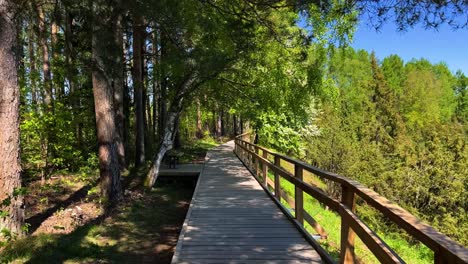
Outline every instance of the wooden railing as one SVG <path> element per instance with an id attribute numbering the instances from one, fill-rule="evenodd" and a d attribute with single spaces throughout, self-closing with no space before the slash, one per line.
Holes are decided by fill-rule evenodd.
<path id="1" fill-rule="evenodd" d="M 405 263 L 382 239 L 361 220 L 355 213 L 357 196 L 362 198 L 366 203 L 379 211 L 393 223 L 424 244 L 434 252 L 434 263 L 468 263 L 468 249 L 455 242 L 445 235 L 437 231 L 432 227 L 422 222 L 404 209 L 388 200 L 372 190 L 353 180 L 320 169 L 300 161 L 281 154 L 276 153 L 266 148 L 250 143 L 250 138 L 248 134 L 243 134 L 235 138 L 235 153 L 253 174 L 262 186 L 283 211 L 292 221 L 319 253 L 324 261 L 330 263 L 335 262 L 326 251 L 320 246 L 312 235 L 305 229 L 304 221 L 311 225 L 322 238 L 327 236 L 326 232 L 315 219 L 304 210 L 304 197 L 302 193 L 306 193 L 339 215 L 341 220 L 340 263 L 353 263 L 357 261 L 354 251 L 354 243 L 356 234 L 367 247 L 381 263 Z M 339 185 L 341 189 L 341 200 L 333 198 L 318 187 L 303 181 L 304 172 L 312 173 L 321 179 L 330 181 Z M 294 185 L 295 194 L 293 198 L 281 189 L 280 179 L 284 179 Z M 294 165 L 294 174 L 284 169 L 281 165 L 281 160 Z M 294 210 L 294 215 L 281 202 L 282 197 Z M 269 170 L 274 174 L 274 181 L 268 177 Z"/>

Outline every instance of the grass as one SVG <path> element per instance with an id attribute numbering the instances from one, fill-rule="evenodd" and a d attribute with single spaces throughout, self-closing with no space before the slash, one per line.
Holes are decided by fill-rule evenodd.
<path id="1" fill-rule="evenodd" d="M 189 141 L 184 144 L 180 150 L 182 152 L 182 156 L 180 159 L 180 163 L 203 162 L 204 158 L 207 151 L 219 145 L 219 142 L 212 138 L 207 136 L 201 139 L 193 141 Z"/>
<path id="2" fill-rule="evenodd" d="M 10 243 L 0 251 L 0 263 L 170 263 L 177 241 L 179 232 L 184 220 L 195 186 L 195 178 L 173 179 L 168 180 L 160 176 L 155 186 L 151 191 L 144 190 L 141 186 L 141 181 L 148 167 L 137 170 L 127 171 L 121 176 L 127 184 L 124 200 L 115 208 L 108 210 L 96 211 L 92 218 L 83 225 L 78 227 L 68 226 L 66 232 L 60 233 L 54 233 L 50 228 Z M 94 203 L 99 205 L 99 186 L 87 176 L 96 174 L 90 171 L 82 175 L 72 175 L 58 179 L 43 186 L 34 186 L 34 192 L 30 194 L 34 207 L 28 210 L 29 215 L 41 214 L 49 208 L 58 206 L 78 189 L 86 185 L 90 186 L 79 199 L 43 219 L 37 224 L 42 226 L 47 220 L 53 226 L 59 226 L 64 219 L 63 213 L 78 205 L 84 208 L 81 203 Z M 198 141 L 187 142 L 182 149 L 183 155 L 181 161 L 185 163 L 203 161 L 207 151 L 219 144 L 209 137 Z"/>
<path id="3" fill-rule="evenodd" d="M 178 233 L 183 222 L 194 188 L 194 183 L 178 182 L 174 182 L 167 184 L 159 184 L 153 191 L 145 193 L 135 191 L 115 209 L 100 216 L 89 223 L 78 228 L 69 234 L 40 234 L 27 237 L 16 241 L 6 246 L 0 257 L 0 262 L 26 263 L 143 263 L 148 262 L 169 263 L 172 256 L 173 249 L 177 241 Z"/>
<path id="4" fill-rule="evenodd" d="M 323 228 L 328 234 L 327 239 L 318 239 L 321 245 L 335 260 L 339 260 L 340 254 L 341 219 L 338 214 L 330 210 L 328 210 L 315 199 L 304 192 L 304 210 L 312 216 Z M 410 242 L 404 238 L 402 234 L 397 232 L 389 233 L 378 231 L 377 233 L 383 241 L 384 241 L 404 260 L 408 263 L 420 264 L 427 263 L 433 263 L 434 256 L 431 250 L 421 243 L 417 242 Z M 365 263 L 380 263 L 372 253 L 356 235 L 355 246 L 355 254 Z M 304 172 L 304 180 L 325 190 L 327 185 L 316 176 L 308 172 Z M 295 189 L 293 184 L 282 178 L 281 177 L 280 182 L 281 187 L 290 197 L 294 198 Z M 293 174 L 294 174 L 294 169 L 293 165 L 285 161 L 281 161 L 281 167 Z M 305 221 L 305 227 L 312 235 L 317 232 Z M 281 201 L 286 208 L 292 209 L 288 202 L 282 198 Z M 274 175 L 268 171 L 268 177 L 274 181 Z M 385 222 L 380 224 L 385 227 Z M 357 208 L 363 210 L 367 208 Z"/>

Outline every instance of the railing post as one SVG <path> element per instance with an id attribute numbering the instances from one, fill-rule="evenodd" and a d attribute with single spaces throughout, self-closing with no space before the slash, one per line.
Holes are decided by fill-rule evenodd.
<path id="1" fill-rule="evenodd" d="M 354 243 L 355 237 L 355 232 L 351 229 L 349 224 L 342 219 L 341 224 L 341 256 L 340 263 L 355 263 Z M 341 186 L 342 190 L 342 197 L 341 202 L 355 213 L 356 202 L 355 195 L 353 191 L 346 185 L 342 184 Z"/>
<path id="2" fill-rule="evenodd" d="M 247 165 L 250 169 L 251 168 L 252 162 L 252 154 L 250 154 L 250 145 L 246 143 L 245 144 L 246 149 L 247 147 L 246 153 L 247 151 Z"/>
<path id="3" fill-rule="evenodd" d="M 242 140 L 240 143 L 242 147 L 241 148 L 241 154 L 243 162 L 245 162 L 245 151 L 244 146 L 245 148 L 245 144 Z"/>
<path id="4" fill-rule="evenodd" d="M 268 175 L 267 176 L 268 171 L 267 168 L 269 167 L 265 164 L 267 163 L 262 162 L 262 171 L 264 183 L 268 190 L 268 183 L 267 179 Z M 267 151 L 263 149 L 262 152 L 263 152 L 262 154 L 263 158 L 267 160 L 268 159 L 268 155 Z"/>
<path id="5" fill-rule="evenodd" d="M 303 202 L 303 192 L 301 188 L 296 185 L 295 188 L 295 216 L 297 221 L 303 225 L 304 225 L 304 221 Z M 302 180 L 303 180 L 303 168 L 299 164 L 295 164 L 294 171 L 295 178 Z"/>
<path id="6" fill-rule="evenodd" d="M 249 151 L 250 149 L 249 155 L 251 167 L 253 169 L 255 166 L 255 161 L 254 156 L 252 152 L 254 152 L 254 147 L 251 145 L 249 145 Z"/>
<path id="7" fill-rule="evenodd" d="M 255 156 L 254 160 L 255 164 L 255 173 L 257 177 L 258 177 L 260 173 L 259 170 L 259 159 Z M 255 149 L 255 154 L 257 155 L 259 154 L 259 150 L 258 146 L 255 145 L 254 147 Z"/>
<path id="8" fill-rule="evenodd" d="M 448 254 L 448 252 L 442 249 L 444 248 L 440 247 L 439 248 L 439 249 L 434 251 L 434 263 L 436 264 L 451 263 L 455 263 L 456 261 L 453 255 Z"/>
<path id="9" fill-rule="evenodd" d="M 252 168 L 255 168 L 255 154 L 254 156 L 253 152 L 255 152 L 255 146 L 251 145 L 250 146 L 250 151 L 252 151 L 252 154 L 251 152 L 250 155 L 250 159 L 252 160 L 252 164 L 253 164 Z"/>
<path id="10" fill-rule="evenodd" d="M 238 154 L 238 142 L 237 138 L 235 138 L 234 143 L 235 143 L 234 150 L 235 153 Z"/>
<path id="11" fill-rule="evenodd" d="M 280 175 L 276 172 L 274 173 L 275 183 L 274 181 L 275 187 L 275 195 L 278 200 L 281 201 L 281 190 L 280 179 Z M 276 155 L 274 157 L 274 164 L 278 167 L 280 167 L 280 157 Z"/>
<path id="12" fill-rule="evenodd" d="M 247 165 L 248 167 L 249 165 L 249 152 L 247 152 L 247 144 L 248 143 L 244 142 L 244 161 Z"/>

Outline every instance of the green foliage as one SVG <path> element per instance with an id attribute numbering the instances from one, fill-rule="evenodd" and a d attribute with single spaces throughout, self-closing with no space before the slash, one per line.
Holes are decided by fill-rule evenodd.
<path id="1" fill-rule="evenodd" d="M 432 64 L 425 60 L 414 60 L 406 64 L 396 55 L 385 58 L 380 65 L 374 55 L 348 48 L 330 54 L 321 85 L 314 90 L 317 111 L 309 115 L 318 132 L 308 134 L 301 130 L 302 123 L 282 112 L 275 114 L 268 112 L 262 115 L 263 126 L 259 129 L 261 143 L 271 146 L 280 152 L 300 157 L 321 168 L 355 179 L 400 205 L 441 231 L 464 245 L 468 245 L 465 235 L 468 229 L 467 217 L 468 205 L 466 194 L 468 190 L 467 180 L 468 170 L 466 140 L 466 77 L 460 73 L 453 75 L 444 64 Z M 405 251 L 402 240 L 413 241 L 394 226 L 387 225 L 381 215 L 365 206 L 358 210 L 362 218 L 380 234 L 386 234 L 391 244 L 400 250 Z M 418 253 L 423 259 L 430 255 L 428 249 L 420 248 Z M 327 192 L 334 194 L 333 186 L 327 186 Z"/>
<path id="2" fill-rule="evenodd" d="M 259 127 L 258 132 L 260 136 L 260 144 L 270 147 L 274 149 L 290 155 L 295 155 L 303 158 L 305 154 L 305 146 L 303 142 L 303 136 L 306 135 L 312 136 L 318 134 L 318 129 L 315 124 L 309 123 L 304 123 L 292 116 L 285 115 L 285 112 L 277 114 L 273 112 L 267 112 L 258 117 L 257 126 Z"/>
<path id="3" fill-rule="evenodd" d="M 40 171 L 54 169 L 61 169 L 65 168 L 70 170 L 75 171 L 82 167 L 97 168 L 97 162 L 95 157 L 89 153 L 84 151 L 83 146 L 78 146 L 76 140 L 76 127 L 72 111 L 62 103 L 58 101 L 54 106 L 54 112 L 48 113 L 42 113 L 34 111 L 25 111 L 22 115 L 22 120 L 20 124 L 21 134 L 22 161 L 25 169 L 35 171 Z"/>
<path id="4" fill-rule="evenodd" d="M 460 71 L 459 70 L 456 74 L 456 83 L 454 91 L 455 93 L 457 106 L 456 107 L 456 115 L 458 119 L 466 124 L 466 122 L 468 119 L 468 78 Z"/>

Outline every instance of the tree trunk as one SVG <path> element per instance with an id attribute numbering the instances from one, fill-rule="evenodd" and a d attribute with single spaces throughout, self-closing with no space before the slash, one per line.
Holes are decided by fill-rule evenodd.
<path id="1" fill-rule="evenodd" d="M 77 73 L 74 66 L 74 60 L 73 33 L 72 24 L 73 26 L 73 17 L 71 13 L 67 10 L 65 16 L 65 59 L 66 71 L 65 75 L 68 82 L 69 89 L 70 103 L 72 109 L 74 128 L 75 126 L 75 134 L 76 146 L 82 149 L 82 145 L 83 140 L 82 136 L 82 122 L 78 119 L 79 114 L 79 110 L 81 103 L 81 99 L 78 93 L 76 82 L 76 77 Z"/>
<path id="2" fill-rule="evenodd" d="M 142 61 L 143 77 L 142 76 L 143 84 L 143 102 L 144 124 L 144 132 L 145 152 L 147 156 L 152 151 L 152 146 L 150 137 L 151 133 L 151 110 L 150 106 L 149 85 L 148 63 L 147 52 L 146 41 L 146 31 L 145 29 L 144 37 L 142 41 L 143 45 Z M 146 22 L 143 22 L 146 28 Z"/>
<path id="3" fill-rule="evenodd" d="M 44 87 L 43 92 L 44 96 L 43 98 L 44 108 L 45 114 L 51 114 L 53 111 L 53 96 L 50 67 L 49 50 L 47 39 L 45 20 L 45 15 L 43 11 L 42 6 L 33 1 L 33 5 L 35 5 L 36 10 L 38 18 L 38 36 L 39 42 L 42 52 L 42 59 L 43 81 Z M 41 184 L 44 184 L 45 182 L 46 171 L 49 166 L 50 150 L 52 149 L 50 146 L 53 135 L 51 131 L 51 124 L 46 123 L 46 128 L 45 137 L 41 137 L 41 157 L 45 164 L 41 173 Z"/>
<path id="4" fill-rule="evenodd" d="M 164 129 L 164 135 L 162 143 L 161 143 L 153 161 L 153 165 L 147 175 L 145 182 L 145 186 L 149 188 L 153 186 L 156 181 L 159 171 L 162 160 L 166 153 L 168 151 L 172 149 L 174 145 L 174 136 L 176 121 L 179 117 L 179 113 L 175 112 L 168 112 Z"/>
<path id="5" fill-rule="evenodd" d="M 234 136 L 237 136 L 238 134 L 238 124 L 237 117 L 234 113 L 233 118 L 233 124 Z"/>
<path id="6" fill-rule="evenodd" d="M 53 80 L 53 86 L 56 90 L 55 89 L 56 98 L 59 99 L 63 98 L 63 97 L 65 93 L 65 87 L 63 84 L 63 78 L 61 73 L 57 70 L 60 66 L 59 65 L 59 55 L 58 36 L 57 36 L 59 29 L 59 25 L 57 24 L 61 21 L 58 20 L 58 15 L 55 15 L 53 20 L 51 24 L 51 42 L 52 52 Z"/>
<path id="7" fill-rule="evenodd" d="M 123 37 L 124 46 L 123 50 L 124 68 L 123 67 L 124 72 L 124 76 L 123 109 L 123 113 L 124 117 L 130 117 L 131 113 L 130 112 L 130 88 L 128 83 L 128 79 L 127 66 L 126 62 L 128 62 L 130 58 L 129 55 L 130 46 L 129 35 L 129 30 L 128 26 L 123 28 L 124 34 L 124 39 Z M 125 160 L 126 164 L 130 164 L 130 154 L 129 156 L 130 150 L 130 118 L 124 118 L 123 140 L 125 155 Z"/>
<path id="8" fill-rule="evenodd" d="M 226 131 L 225 124 L 225 117 L 226 119 L 225 113 L 226 112 L 222 111 L 220 113 L 219 124 L 220 122 L 219 127 L 220 125 L 221 136 L 225 136 L 225 129 Z"/>
<path id="9" fill-rule="evenodd" d="M 12 11 L 13 6 L 12 1 L 0 0 L 0 88 L 0 153 L 2 153 L 2 160 L 0 163 L 0 203 L 6 199 L 11 199 L 9 205 L 0 206 L 0 210 L 9 214 L 5 217 L 0 217 L 0 230 L 6 229 L 19 235 L 23 235 L 22 227 L 24 220 L 24 215 L 23 198 L 21 194 L 15 195 L 21 188 L 20 140 L 19 131 L 19 111 L 20 89 L 18 83 L 15 56 L 15 48 L 17 33 L 13 19 L 14 15 Z"/>
<path id="10" fill-rule="evenodd" d="M 117 49 L 114 39 L 113 26 L 116 22 L 115 15 L 110 14 L 110 12 L 94 1 L 94 6 L 96 18 L 93 30 L 92 43 L 92 74 L 93 90 L 95 106 L 100 172 L 101 190 L 101 195 L 111 202 L 119 201 L 122 195 L 120 176 L 120 171 L 118 157 L 118 147 L 116 142 L 117 134 L 115 123 L 115 109 L 113 103 L 113 99 L 114 95 L 112 87 L 112 77 L 108 74 L 112 73 L 113 64 L 117 59 L 113 56 L 118 56 L 116 51 Z"/>
<path id="11" fill-rule="evenodd" d="M 122 24 L 123 16 L 119 15 L 116 22 L 114 32 L 115 44 L 117 49 L 116 52 L 114 71 L 114 101 L 115 119 L 117 134 L 116 141 L 119 161 L 119 165 L 121 170 L 127 168 L 126 159 L 125 160 L 124 129 L 125 129 L 124 122 L 125 117 L 124 110 L 124 63 L 123 59 L 124 53 L 123 48 L 123 26 Z"/>
<path id="12" fill-rule="evenodd" d="M 38 17 L 39 41 L 41 47 L 42 53 L 42 62 L 44 89 L 44 100 L 46 111 L 49 112 L 53 109 L 52 101 L 53 96 L 51 78 L 50 64 L 49 53 L 49 48 L 47 44 L 47 38 L 45 22 L 45 15 L 41 6 L 35 3 Z"/>
<path id="13" fill-rule="evenodd" d="M 153 160 L 153 164 L 150 170 L 147 175 L 144 183 L 145 187 L 152 188 L 157 178 L 162 160 L 167 151 L 171 150 L 174 146 L 175 133 L 178 129 L 177 125 L 180 114 L 182 110 L 182 104 L 188 90 L 194 87 L 194 83 L 197 79 L 198 75 L 193 71 L 188 78 L 187 77 L 177 90 L 177 93 L 172 102 L 170 106 L 170 110 L 167 114 L 164 130 L 163 139 L 159 145 L 155 156 Z"/>
<path id="14" fill-rule="evenodd" d="M 199 98 L 197 98 L 196 101 L 197 112 L 196 129 L 196 137 L 199 139 L 203 138 L 202 122 L 201 107 Z"/>
<path id="15" fill-rule="evenodd" d="M 143 99 L 142 53 L 144 33 L 143 30 L 143 21 L 141 17 L 136 14 L 133 19 L 133 74 L 134 96 L 135 105 L 136 125 L 136 145 L 135 166 L 138 167 L 145 163 L 145 126 L 144 122 L 145 117 Z"/>
<path id="16" fill-rule="evenodd" d="M 153 107 L 152 111 L 153 111 L 152 117 L 153 119 L 152 124 L 153 136 L 152 134 L 153 142 L 157 142 L 158 137 L 156 136 L 159 134 L 158 127 L 158 120 L 159 118 L 158 113 L 160 93 L 160 77 L 158 73 L 159 72 L 158 67 L 159 62 L 158 41 L 158 31 L 156 26 L 152 29 L 154 30 L 153 35 L 152 45 L 153 59 L 153 73 L 152 71 L 153 77 Z"/>
<path id="17" fill-rule="evenodd" d="M 160 99 L 158 103 L 159 107 L 160 107 L 159 116 L 159 140 L 162 141 L 164 137 L 166 122 L 165 118 L 167 117 L 167 84 L 166 75 L 164 71 L 164 68 L 161 68 L 161 78 L 160 95 Z M 160 59 L 160 63 L 164 61 L 165 57 L 166 47 L 166 41 L 167 41 L 163 32 L 161 31 Z"/>
<path id="18" fill-rule="evenodd" d="M 34 42 L 35 44 L 34 33 L 34 28 L 33 23 L 35 23 L 31 20 L 29 21 L 28 38 L 28 43 L 29 63 L 30 61 L 29 69 L 29 77 L 31 89 L 31 98 L 32 108 L 34 112 L 37 112 L 38 108 L 37 109 L 38 103 L 38 99 L 37 82 L 38 74 L 36 66 L 36 60 L 35 47 Z"/>

